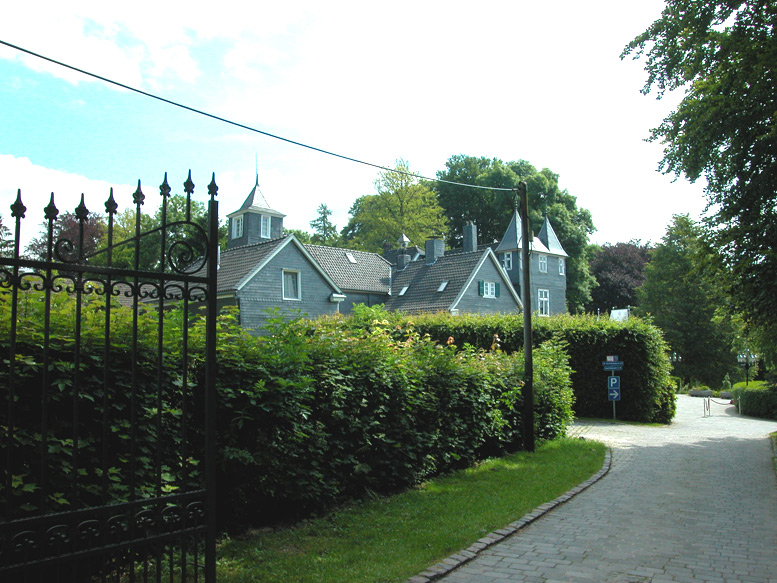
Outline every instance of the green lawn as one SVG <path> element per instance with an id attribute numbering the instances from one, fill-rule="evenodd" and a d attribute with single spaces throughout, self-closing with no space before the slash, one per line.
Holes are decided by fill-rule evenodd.
<path id="1" fill-rule="evenodd" d="M 482 463 L 476 467 L 430 481 L 422 486 L 391 497 L 381 497 L 351 505 L 323 518 L 307 521 L 292 528 L 255 532 L 244 538 L 223 541 L 219 549 L 219 583 L 277 582 L 354 583 L 401 582 L 448 556 L 467 547 L 485 534 L 509 524 L 540 505 L 557 497 L 591 476 L 602 467 L 605 449 L 601 443 L 567 438 L 540 445 L 532 455 L 524 452 Z"/>

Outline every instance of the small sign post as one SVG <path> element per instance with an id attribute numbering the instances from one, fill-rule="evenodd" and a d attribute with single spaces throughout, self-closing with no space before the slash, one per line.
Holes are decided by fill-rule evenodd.
<path id="1" fill-rule="evenodd" d="M 619 361 L 617 356 L 607 356 L 605 361 L 602 364 L 605 371 L 610 371 L 611 375 L 607 379 L 607 388 L 608 400 L 612 402 L 613 406 L 613 419 L 616 420 L 616 401 L 621 401 L 621 391 L 620 376 L 616 376 L 615 372 L 623 369 L 624 361 Z"/>

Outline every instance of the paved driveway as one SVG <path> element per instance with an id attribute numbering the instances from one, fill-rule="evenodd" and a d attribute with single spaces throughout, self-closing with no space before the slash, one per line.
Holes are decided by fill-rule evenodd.
<path id="1" fill-rule="evenodd" d="M 641 583 L 690 582 L 777 582 L 777 484 L 768 434 L 777 430 L 777 422 L 738 416 L 731 405 L 711 403 L 711 416 L 704 417 L 703 399 L 680 395 L 676 420 L 667 427 L 647 427 L 603 422 L 576 425 L 573 434 L 607 443 L 613 449 L 610 471 L 596 483 L 498 543 L 479 552 L 475 558 L 437 580 L 447 583 L 581 582 Z"/>

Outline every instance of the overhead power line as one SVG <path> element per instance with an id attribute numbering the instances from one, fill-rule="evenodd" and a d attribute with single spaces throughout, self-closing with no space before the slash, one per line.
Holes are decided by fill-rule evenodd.
<path id="1" fill-rule="evenodd" d="M 391 168 L 330 151 L 267 132 L 184 104 L 168 99 L 90 72 L 7 42 L 0 39 L 0 44 L 24 53 L 107 83 L 165 103 L 221 122 L 253 132 L 297 146 L 359 164 L 419 179 L 478 189 L 499 191 L 514 192 L 516 188 L 491 187 L 445 180 L 437 178 L 430 178 L 420 175 Z"/>

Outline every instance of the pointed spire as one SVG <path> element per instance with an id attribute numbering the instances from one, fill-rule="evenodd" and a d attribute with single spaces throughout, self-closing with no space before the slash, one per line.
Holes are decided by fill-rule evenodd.
<path id="1" fill-rule="evenodd" d="M 568 256 L 560 242 L 547 216 L 546 216 L 543 222 L 543 224 L 538 235 L 539 240 L 545 245 L 550 253 L 563 256 Z"/>

